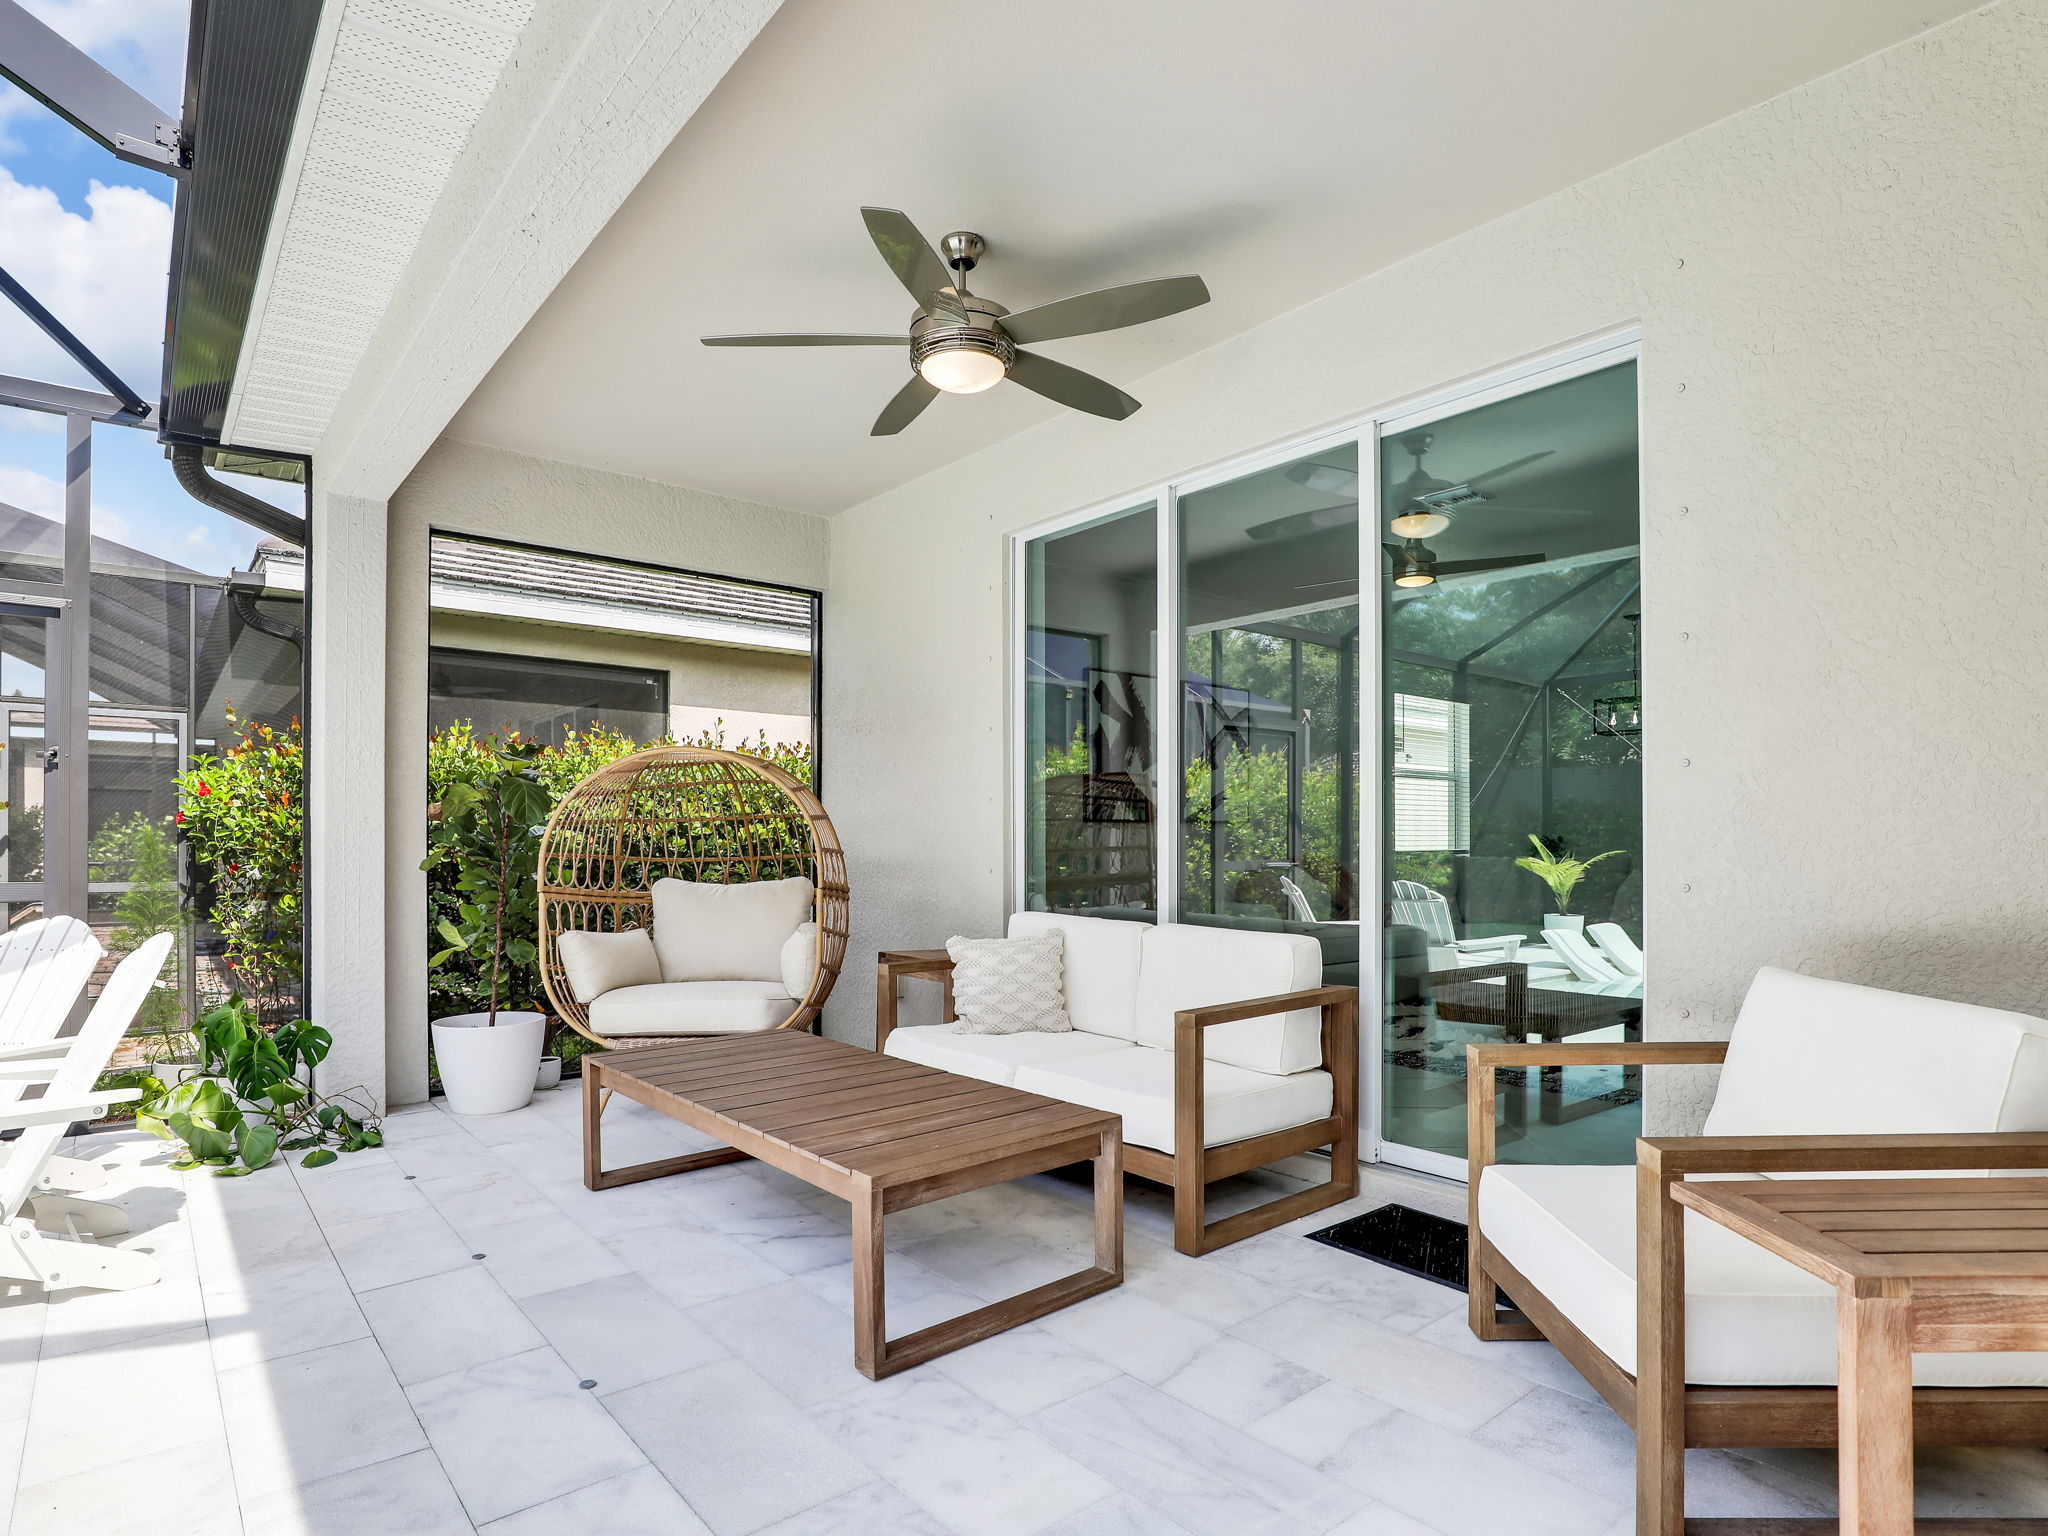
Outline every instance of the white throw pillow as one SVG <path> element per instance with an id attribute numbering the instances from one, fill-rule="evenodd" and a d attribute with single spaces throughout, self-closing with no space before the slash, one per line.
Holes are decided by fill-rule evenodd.
<path id="1" fill-rule="evenodd" d="M 660 983 L 662 976 L 651 934 L 641 928 L 617 932 L 565 931 L 554 938 L 554 946 L 575 999 L 586 1004 L 616 988 Z"/>
<path id="2" fill-rule="evenodd" d="M 950 938 L 946 947 L 953 962 L 954 1034 L 998 1035 L 1027 1032 L 1067 1032 L 1073 1029 L 1064 998 L 1064 938 L 1055 930 L 1041 936 L 993 939 Z"/>
<path id="3" fill-rule="evenodd" d="M 781 949 L 797 927 L 812 916 L 814 889 L 811 880 L 800 876 L 778 881 L 724 884 L 668 879 L 656 881 L 651 890 L 655 947 L 663 981 L 738 980 L 781 981 Z"/>
<path id="4" fill-rule="evenodd" d="M 818 950 L 817 923 L 812 921 L 801 924 L 783 945 L 780 958 L 782 984 L 792 998 L 801 1000 L 808 992 L 817 967 Z"/>

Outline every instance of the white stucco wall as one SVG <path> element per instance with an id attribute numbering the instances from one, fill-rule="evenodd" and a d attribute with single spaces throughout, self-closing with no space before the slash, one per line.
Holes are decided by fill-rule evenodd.
<path id="1" fill-rule="evenodd" d="M 1764 963 L 2036 1012 L 2048 1011 L 2048 979 L 2030 937 L 2048 927 L 2048 815 L 2039 786 L 2048 722 L 2033 702 L 2048 631 L 2048 530 L 2040 488 L 2048 482 L 2048 178 L 2048 2 L 2007 0 L 1679 141 L 1135 383 L 1145 409 L 1120 425 L 1072 414 L 842 514 L 833 530 L 825 673 L 830 805 L 850 852 L 855 956 L 997 929 L 1006 906 L 1005 532 L 1628 323 L 1642 324 L 1648 946 L 1654 958 L 1650 1028 L 1659 1037 L 1724 1034 L 1751 973 Z M 867 1038 L 868 991 L 843 985 L 827 1017 L 834 1036 Z M 1702 1102 L 1700 1083 L 1667 1100 L 1663 1124 L 1684 1124 Z"/>
<path id="2" fill-rule="evenodd" d="M 385 942 L 388 969 L 385 1077 L 393 1104 L 424 1099 L 427 1079 L 425 885 L 418 866 L 425 854 L 426 652 L 428 640 L 428 548 L 430 532 L 468 533 L 733 577 L 821 589 L 827 573 L 827 522 L 787 510 L 445 439 L 431 450 L 391 499 L 388 537 L 385 756 Z"/>

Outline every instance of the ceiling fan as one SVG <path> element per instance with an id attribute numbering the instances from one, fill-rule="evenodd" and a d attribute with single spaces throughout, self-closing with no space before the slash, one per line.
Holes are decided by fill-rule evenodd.
<path id="1" fill-rule="evenodd" d="M 1548 556 L 1539 553 L 1448 561 L 1443 561 L 1418 538 L 1411 537 L 1397 542 L 1387 542 L 1382 546 L 1391 558 L 1391 576 L 1395 587 L 1416 588 L 1434 585 L 1440 578 L 1542 563 Z M 1294 584 L 1294 590 L 1309 590 L 1324 587 L 1357 585 L 1356 577 Z"/>
<path id="2" fill-rule="evenodd" d="M 864 206 L 861 214 L 881 256 L 918 304 L 905 334 L 819 334 L 785 333 L 704 336 L 701 341 L 710 346 L 906 346 L 913 375 L 876 418 L 870 435 L 892 435 L 903 430 L 941 392 L 971 395 L 1008 379 L 1060 404 L 1113 420 L 1126 419 L 1141 403 L 1097 377 L 1022 349 L 1021 345 L 1102 332 L 1162 318 L 1207 303 L 1210 297 L 1201 277 L 1188 275 L 1124 284 L 1055 301 L 1015 313 L 967 289 L 966 276 L 987 252 L 982 236 L 961 230 L 942 238 L 943 261 L 902 211 Z"/>
<path id="3" fill-rule="evenodd" d="M 1456 483 L 1429 475 L 1421 462 L 1433 443 L 1433 433 L 1416 430 L 1395 440 L 1415 460 L 1410 473 L 1390 489 L 1386 504 L 1393 513 L 1388 530 L 1403 538 L 1429 538 L 1446 530 L 1458 513 L 1479 509 L 1528 516 L 1590 516 L 1588 509 L 1524 507 L 1501 504 L 1478 487 L 1554 454 L 1552 449 L 1518 458 Z M 1254 539 L 1289 537 L 1326 527 L 1342 526 L 1356 520 L 1359 479 L 1355 470 L 1308 461 L 1287 468 L 1286 478 L 1317 491 L 1350 499 L 1346 504 L 1278 517 L 1245 530 Z"/>

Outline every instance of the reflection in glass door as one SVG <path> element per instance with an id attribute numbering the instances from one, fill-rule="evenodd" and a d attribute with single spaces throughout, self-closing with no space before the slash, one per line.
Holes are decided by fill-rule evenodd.
<path id="1" fill-rule="evenodd" d="M 1635 363 L 1628 360 L 1457 413 L 1383 428 L 1378 468 L 1384 566 L 1383 855 L 1387 872 L 1381 1134 L 1388 1158 L 1450 1172 L 1465 1152 L 1464 1046 L 1469 1042 L 1640 1039 L 1643 1003 L 1641 748 L 1644 712 L 1636 641 L 1641 612 Z M 1618 1067 L 1502 1073 L 1502 1160 L 1582 1163 L 1631 1161 L 1640 1122 L 1637 1075 Z"/>

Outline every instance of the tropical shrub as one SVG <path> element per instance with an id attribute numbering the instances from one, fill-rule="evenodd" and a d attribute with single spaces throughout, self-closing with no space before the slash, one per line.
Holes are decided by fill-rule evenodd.
<path id="1" fill-rule="evenodd" d="M 179 891 L 173 855 L 175 830 L 171 818 L 156 819 L 137 812 L 126 818 L 113 818 L 96 829 L 88 845 L 88 879 L 95 882 L 125 883 L 130 887 L 118 897 L 113 913 L 114 927 L 106 942 L 110 956 L 126 956 L 157 933 L 173 932 L 177 937 L 170 968 L 176 976 L 191 918 Z M 181 1035 L 186 1021 L 181 988 L 174 986 L 151 987 L 139 1011 L 130 1033 L 154 1037 L 165 1053 L 171 1050 Z"/>
<path id="2" fill-rule="evenodd" d="M 227 715 L 236 740 L 218 755 L 199 755 L 177 779 L 181 797 L 177 823 L 185 834 L 203 875 L 206 912 L 224 944 L 225 960 L 239 991 L 266 1021 L 280 1021 L 292 1011 L 302 970 L 302 882 L 304 838 L 304 747 L 298 719 L 281 728 L 238 718 L 230 706 Z"/>
<path id="3" fill-rule="evenodd" d="M 1540 879 L 1551 892 L 1558 914 L 1568 914 L 1571 895 L 1592 865 L 1626 851 L 1615 848 L 1583 861 L 1567 855 L 1560 841 L 1531 833 L 1528 839 L 1536 850 L 1535 855 L 1516 858 L 1515 865 Z"/>
<path id="4" fill-rule="evenodd" d="M 553 802 L 533 766 L 543 747 L 524 741 L 489 751 L 482 774 L 453 782 L 429 808 L 429 853 L 420 867 L 429 873 L 444 869 L 452 877 L 456 896 L 453 915 L 439 918 L 434 932 L 446 946 L 428 960 L 431 972 L 459 953 L 487 977 L 486 1010 L 489 1024 L 495 1025 L 509 970 L 515 965 L 532 972 L 538 961 L 539 898 L 536 877 L 540 838 Z"/>

